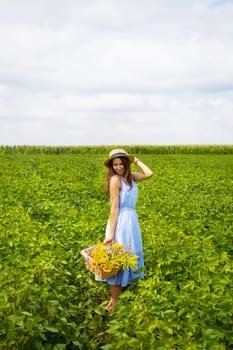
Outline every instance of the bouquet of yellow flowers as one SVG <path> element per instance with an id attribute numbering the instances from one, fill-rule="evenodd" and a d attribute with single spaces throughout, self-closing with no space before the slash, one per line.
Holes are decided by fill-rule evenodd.
<path id="1" fill-rule="evenodd" d="M 89 270 L 101 279 L 109 278 L 114 276 L 121 270 L 128 268 L 132 268 L 132 269 L 136 267 L 138 263 L 138 256 L 135 255 L 127 250 L 124 249 L 122 244 L 115 243 L 108 245 L 102 243 L 98 243 L 97 245 L 84 249 L 81 253 L 84 257 L 87 269 Z"/>

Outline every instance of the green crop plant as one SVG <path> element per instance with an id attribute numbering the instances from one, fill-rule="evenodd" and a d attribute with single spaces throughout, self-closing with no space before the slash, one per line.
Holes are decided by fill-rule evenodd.
<path id="1" fill-rule="evenodd" d="M 149 181 L 138 184 L 139 194 L 137 209 L 142 232 L 145 258 L 145 279 L 130 287 L 122 294 L 114 314 L 106 314 L 104 307 L 109 295 L 107 285 L 94 281 L 94 276 L 86 270 L 81 250 L 103 239 L 110 207 L 108 197 L 104 192 L 104 181 L 105 171 L 103 161 L 110 148 L 106 146 L 81 148 L 11 147 L 1 147 L 0 154 L 1 165 L 0 174 L 0 349 L 13 350 L 135 349 L 142 350 L 154 349 L 167 350 L 230 350 L 233 346 L 233 248 L 232 237 L 233 157 L 229 147 L 209 146 L 169 146 L 135 146 L 126 149 L 139 155 L 154 170 L 154 175 Z"/>

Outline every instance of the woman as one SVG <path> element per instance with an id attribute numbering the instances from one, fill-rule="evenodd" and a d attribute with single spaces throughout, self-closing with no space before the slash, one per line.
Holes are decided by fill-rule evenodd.
<path id="1" fill-rule="evenodd" d="M 109 153 L 109 157 L 104 161 L 104 165 L 109 168 L 106 175 L 107 185 L 107 191 L 110 195 L 111 203 L 111 207 L 110 214 L 106 229 L 106 236 L 104 240 L 105 245 L 115 242 L 123 244 L 124 248 L 125 249 L 129 250 L 139 257 L 137 269 L 143 268 L 144 264 L 142 241 L 140 228 L 137 215 L 135 209 L 137 198 L 138 190 L 135 182 L 144 180 L 151 177 L 153 173 L 144 163 L 134 156 L 129 154 L 124 149 L 114 149 Z M 127 285 L 132 284 L 135 278 L 144 278 L 143 272 L 136 274 L 130 269 L 126 269 L 121 271 L 114 277 L 106 279 L 106 282 L 110 285 L 111 297 L 109 302 L 106 307 L 106 311 L 114 311 L 116 302 L 119 295 Z M 130 163 L 134 163 L 140 170 L 140 172 L 131 172 Z"/>

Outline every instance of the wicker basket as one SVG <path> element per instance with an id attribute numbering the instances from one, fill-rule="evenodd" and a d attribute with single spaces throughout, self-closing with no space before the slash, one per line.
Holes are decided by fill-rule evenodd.
<path id="1" fill-rule="evenodd" d="M 90 254 L 95 247 L 96 246 L 92 246 L 81 251 L 82 256 L 84 257 L 86 268 L 92 272 L 95 276 L 102 280 L 116 276 L 119 271 L 118 269 L 115 269 L 110 272 L 105 272 L 99 268 L 95 268 L 95 269 L 91 267 L 92 258 Z"/>

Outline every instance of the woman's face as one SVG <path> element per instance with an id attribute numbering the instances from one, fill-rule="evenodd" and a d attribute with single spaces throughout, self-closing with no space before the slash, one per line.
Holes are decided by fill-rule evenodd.
<path id="1" fill-rule="evenodd" d="M 121 159 L 119 158 L 114 158 L 112 162 L 112 166 L 114 171 L 117 175 L 123 176 L 124 175 L 124 171 L 125 171 L 124 165 Z"/>

